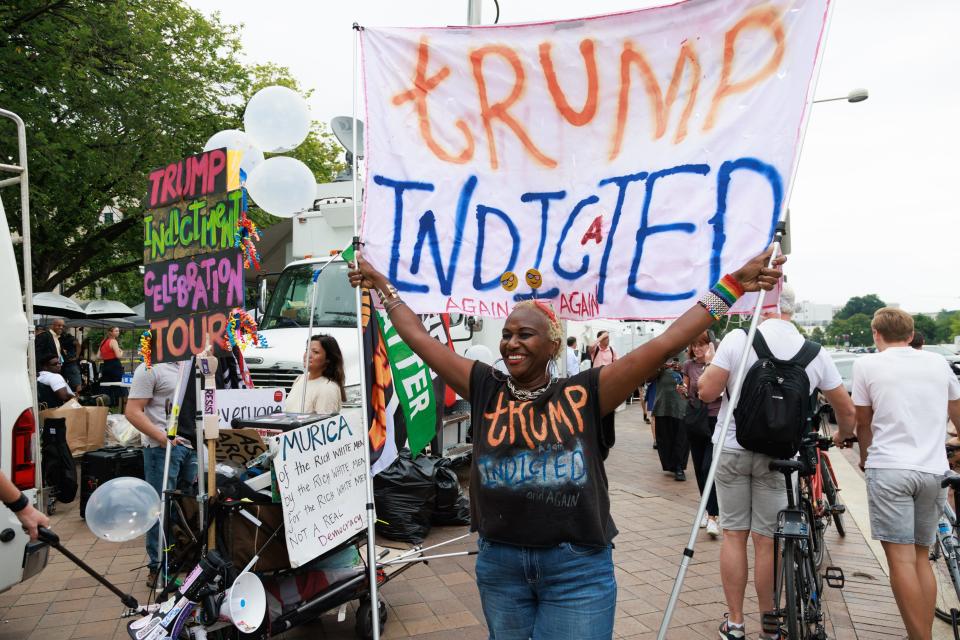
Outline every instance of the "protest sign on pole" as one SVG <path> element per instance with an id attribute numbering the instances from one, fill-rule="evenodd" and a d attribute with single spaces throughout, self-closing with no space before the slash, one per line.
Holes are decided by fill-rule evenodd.
<path id="1" fill-rule="evenodd" d="M 253 389 L 218 389 L 214 391 L 216 407 L 219 425 L 221 429 L 230 429 L 234 419 L 247 420 L 252 420 L 269 415 L 283 412 L 286 393 L 284 388 L 257 388 Z"/>
<path id="2" fill-rule="evenodd" d="M 825 27 L 827 0 L 687 0 L 661 7 L 579 20 L 468 28 L 366 28 L 361 32 L 366 103 L 367 180 L 363 232 L 365 258 L 389 277 L 413 310 L 506 317 L 515 302 L 535 296 L 551 300 L 562 318 L 671 318 L 683 312 L 718 279 L 764 249 L 772 237 L 791 184 L 817 57 Z M 535 268 L 543 279 L 538 290 L 525 285 L 523 274 Z M 501 287 L 503 274 L 516 288 Z"/>
<path id="3" fill-rule="evenodd" d="M 236 247 L 236 234 L 245 201 L 239 182 L 239 155 L 226 149 L 214 149 L 153 170 L 149 174 L 145 204 L 147 212 L 144 218 L 144 282 L 145 314 L 155 339 L 151 357 L 153 363 L 185 360 L 201 352 L 209 344 L 219 344 L 227 326 L 230 309 L 244 307 L 243 251 Z"/>
<path id="4" fill-rule="evenodd" d="M 278 486 L 282 501 L 286 543 L 291 566 L 301 566 L 335 547 L 366 528 L 366 464 L 364 458 L 364 440 L 359 419 L 341 414 L 302 427 L 272 438 L 277 452 L 274 462 Z"/>

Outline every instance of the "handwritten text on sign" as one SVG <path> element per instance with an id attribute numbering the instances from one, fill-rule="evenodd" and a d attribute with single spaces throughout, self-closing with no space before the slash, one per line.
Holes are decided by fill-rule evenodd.
<path id="1" fill-rule="evenodd" d="M 228 248 L 234 246 L 234 236 L 242 208 L 243 192 L 238 189 L 230 192 L 202 197 L 146 213 L 144 220 L 144 263 L 148 264 L 164 260 L 170 260 Z"/>
<path id="2" fill-rule="evenodd" d="M 344 415 L 337 415 L 283 434 L 274 438 L 278 453 L 274 461 L 282 502 L 288 554 L 293 567 L 298 567 L 334 548 L 365 527 L 366 478 L 363 435 L 357 423 L 352 425 Z"/>
<path id="3" fill-rule="evenodd" d="M 145 316 L 148 320 L 158 317 L 175 317 L 187 314 L 229 310 L 244 304 L 243 257 L 239 250 L 232 249 L 225 251 L 147 265 L 144 274 Z"/>
<path id="4" fill-rule="evenodd" d="M 366 29 L 361 32 L 368 111 L 368 174 L 363 231 L 366 257 L 387 274 L 416 312 L 458 312 L 503 317 L 516 301 L 532 296 L 528 285 L 509 292 L 500 287 L 501 274 L 537 268 L 544 277 L 536 296 L 550 299 L 563 317 L 671 317 L 679 314 L 719 278 L 762 250 L 771 238 L 787 195 L 829 0 L 685 0 L 665 7 L 574 21 L 476 29 Z"/>

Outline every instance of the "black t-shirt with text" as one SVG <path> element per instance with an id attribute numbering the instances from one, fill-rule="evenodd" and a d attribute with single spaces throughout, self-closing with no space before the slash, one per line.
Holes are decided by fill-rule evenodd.
<path id="1" fill-rule="evenodd" d="M 607 546 L 617 533 L 610 512 L 607 478 L 603 462 L 614 440 L 613 413 L 601 420 L 598 389 L 600 368 L 595 368 L 556 381 L 543 395 L 532 401 L 515 400 L 507 387 L 505 375 L 478 361 L 472 368 L 470 389 L 474 460 L 471 469 L 470 492 L 472 520 L 471 528 L 488 540 L 521 546 L 550 547 L 564 542 L 592 546 Z"/>

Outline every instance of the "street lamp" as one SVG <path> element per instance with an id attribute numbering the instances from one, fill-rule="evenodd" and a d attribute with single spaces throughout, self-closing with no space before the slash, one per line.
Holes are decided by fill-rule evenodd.
<path id="1" fill-rule="evenodd" d="M 851 103 L 861 102 L 867 99 L 869 96 L 868 90 L 861 88 L 851 90 L 846 96 L 823 99 L 819 99 L 813 100 L 813 103 L 819 103 L 832 101 L 845 100 Z"/>

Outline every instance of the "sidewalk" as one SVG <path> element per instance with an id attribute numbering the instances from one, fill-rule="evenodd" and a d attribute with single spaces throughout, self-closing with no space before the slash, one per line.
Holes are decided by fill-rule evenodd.
<path id="1" fill-rule="evenodd" d="M 616 637 L 642 640 L 655 639 L 699 500 L 691 465 L 685 483 L 661 472 L 648 427 L 637 404 L 617 414 L 617 443 L 607 462 L 613 515 L 619 529 L 614 557 L 618 582 Z M 0 640 L 92 638 L 127 639 L 126 622 L 117 619 L 123 608 L 116 598 L 56 552 L 51 552 L 51 563 L 41 575 L 0 595 Z M 382 589 L 389 607 L 385 638 L 480 640 L 488 638 L 473 575 L 474 557 L 439 559 L 427 565 L 415 565 Z M 828 618 L 828 637 L 840 640 L 901 640 L 905 635 L 885 574 L 850 514 L 846 516 L 847 536 L 841 540 L 831 526 L 826 534 L 833 563 L 844 568 L 847 580 L 844 591 L 828 589 L 824 595 Z M 717 627 L 725 612 L 717 562 L 720 546 L 701 530 L 668 637 L 672 640 L 715 639 Z M 97 540 L 79 518 L 76 503 L 60 506 L 52 524 L 69 549 L 140 599 L 146 598 L 143 540 L 119 544 Z M 334 610 L 316 622 L 283 634 L 282 638 L 354 639 L 353 605 L 340 623 Z M 747 589 L 748 638 L 755 638 L 760 629 L 752 583 Z M 435 528 L 426 545 L 465 534 L 466 527 Z M 470 538 L 441 551 L 476 549 Z"/>

